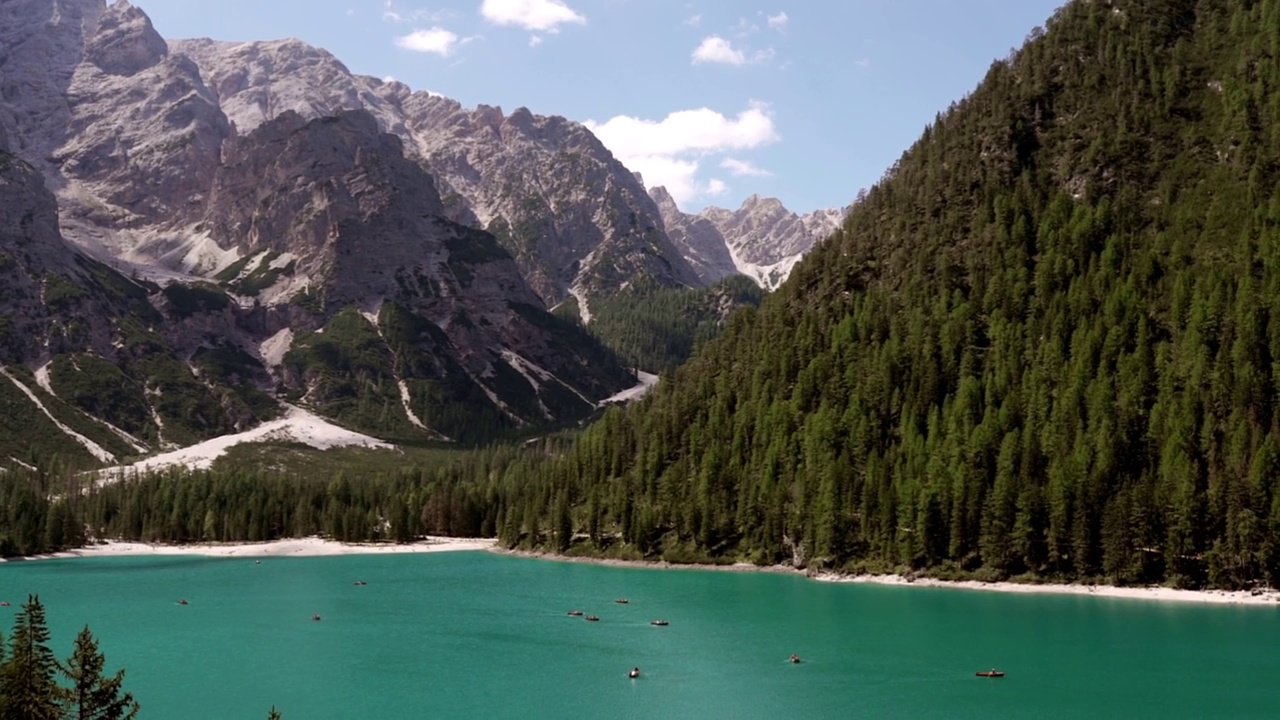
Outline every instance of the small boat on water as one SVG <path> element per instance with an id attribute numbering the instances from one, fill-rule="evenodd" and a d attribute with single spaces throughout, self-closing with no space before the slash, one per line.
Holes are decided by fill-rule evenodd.
<path id="1" fill-rule="evenodd" d="M 976 676 L 980 677 L 997 678 L 1001 678 L 1005 676 L 1005 672 L 992 669 L 988 671 L 980 671 L 976 672 Z"/>
<path id="2" fill-rule="evenodd" d="M 658 626 L 669 626 L 669 621 L 661 619 L 656 619 L 651 621 L 651 625 Z"/>
<path id="3" fill-rule="evenodd" d="M 794 664 L 798 664 L 802 662 L 801 657 L 797 654 L 792 653 L 789 658 L 789 661 Z"/>
<path id="4" fill-rule="evenodd" d="M 568 616 L 579 617 L 584 615 L 584 612 L 580 610 L 570 610 L 567 614 Z"/>
<path id="5" fill-rule="evenodd" d="M 353 585 L 358 586 L 363 586 L 367 585 L 367 582 L 362 580 L 358 580 L 354 581 Z"/>
<path id="6" fill-rule="evenodd" d="M 322 619 L 320 614 L 318 613 L 313 613 L 312 618 L 311 616 L 312 621 L 319 621 Z"/>
<path id="7" fill-rule="evenodd" d="M 585 615 L 585 620 L 589 622 L 598 622 L 600 618 L 594 615 Z"/>
<path id="8" fill-rule="evenodd" d="M 7 601 L 0 601 L 0 607 L 9 607 L 11 602 Z"/>
<path id="9" fill-rule="evenodd" d="M 188 601 L 184 598 L 177 601 L 177 604 L 182 605 L 189 605 Z"/>
<path id="10" fill-rule="evenodd" d="M 621 604 L 628 604 L 629 600 L 627 598 L 623 597 L 621 598 L 617 598 L 614 603 Z"/>
<path id="11" fill-rule="evenodd" d="M 635 667 L 630 670 L 628 674 L 629 678 L 634 679 L 639 678 L 641 673 L 639 667 Z"/>

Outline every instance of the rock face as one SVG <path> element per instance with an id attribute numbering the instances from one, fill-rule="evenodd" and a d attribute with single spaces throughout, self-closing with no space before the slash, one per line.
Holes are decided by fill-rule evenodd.
<path id="1" fill-rule="evenodd" d="M 650 190 L 650 195 L 658 206 L 668 235 L 704 283 L 710 284 L 730 275 L 739 273 L 723 233 L 717 225 L 705 217 L 683 213 L 665 188 L 657 187 Z"/>
<path id="2" fill-rule="evenodd" d="M 45 187 L 40 172 L 0 146 L 0 252 L 0 363 L 21 363 L 37 357 L 42 353 L 90 349 L 99 352 L 111 352 L 111 318 L 121 313 L 123 304 L 103 289 L 88 270 L 90 265 L 60 237 L 57 225 L 57 207 L 53 196 Z"/>
<path id="3" fill-rule="evenodd" d="M 621 165 L 585 127 L 559 117 L 536 116 L 523 107 L 506 116 L 500 108 L 482 105 L 470 111 L 454 100 L 411 90 L 405 85 L 352 74 L 330 54 L 297 41 L 231 43 L 202 40 L 171 41 L 171 51 L 193 58 L 239 134 L 291 110 L 308 119 L 330 115 L 346 109 L 367 109 L 382 129 L 401 138 L 409 155 L 419 160 L 435 176 L 449 219 L 491 231 L 516 260 L 530 285 L 548 306 L 561 302 L 574 290 L 588 297 L 611 294 L 625 282 L 645 277 L 664 287 L 698 285 L 699 279 L 664 232 L 659 211 L 637 179 Z"/>
<path id="4" fill-rule="evenodd" d="M 523 280 L 515 263 L 489 234 L 447 220 L 431 177 L 417 164 L 405 158 L 399 138 L 380 132 L 373 116 L 360 109 L 309 121 L 291 110 L 228 144 L 210 196 L 204 224 L 212 240 L 250 260 L 238 272 L 221 276 L 231 291 L 255 292 L 273 317 L 287 315 L 302 344 L 331 340 L 303 334 L 345 322 L 340 316 L 354 308 L 371 327 L 361 330 L 382 362 L 372 361 L 365 370 L 397 390 L 382 398 L 408 423 L 454 439 L 467 429 L 453 418 L 485 395 L 502 414 L 493 420 L 520 425 L 584 414 L 629 378 L 580 328 L 555 321 Z M 322 356 L 285 356 L 285 384 L 303 392 L 312 403 L 343 417 L 342 394 L 333 392 L 330 384 L 341 369 Z M 407 324 L 424 328 L 414 337 L 399 335 Z M 423 420 L 450 416 L 448 428 Z M 256 275 L 261 278 L 252 289 L 245 282 Z"/>
<path id="5" fill-rule="evenodd" d="M 428 96 L 352 75 L 328 55 L 296 42 L 233 46 L 226 72 L 207 71 L 191 57 L 217 45 L 170 46 L 160 38 L 143 12 L 121 0 L 10 0 L 0 6 L 0 183 L 5 199 L 0 218 L 0 366 L 19 374 L 40 366 L 39 391 L 83 424 L 108 424 L 130 438 L 114 457 L 246 428 L 279 412 L 279 397 L 309 404 L 339 421 L 394 439 L 481 440 L 505 429 L 581 417 L 633 380 L 610 353 L 579 327 L 549 315 L 544 300 L 584 276 L 578 257 L 549 255 L 564 268 L 526 257 L 528 268 L 544 267 L 543 297 L 526 282 L 516 261 L 480 225 L 473 204 L 427 173 L 423 137 L 410 131 L 404 101 L 427 102 Z M 595 246 L 623 243 L 634 267 L 667 269 L 666 282 L 697 282 L 685 264 L 672 271 L 655 209 L 635 224 L 653 223 L 658 236 L 611 234 Z M 502 120 L 534 142 L 540 120 L 515 116 Z M 497 228 L 501 217 L 527 224 L 536 213 L 501 215 L 480 206 Z M 629 197 L 621 191 L 605 195 L 591 217 L 608 215 L 608 199 Z"/>
<path id="6" fill-rule="evenodd" d="M 157 329 L 177 330 L 156 307 L 165 305 L 158 286 L 132 281 L 75 250 L 60 236 L 55 198 L 46 188 L 40 171 L 4 149 L 0 149 L 0 285 L 0 405 L 0 468 L 17 461 L 36 465 L 55 456 L 70 464 L 111 462 L 177 442 L 215 433 L 271 415 L 269 406 L 253 411 L 245 401 L 252 395 L 266 397 L 249 387 L 239 387 L 243 378 L 209 376 L 201 383 L 192 369 L 203 364 L 200 347 L 180 354 Z M 216 326 L 216 317 L 205 322 Z"/>
<path id="7" fill-rule="evenodd" d="M 0 105 L 0 125 L 6 129 L 13 152 L 43 168 L 44 160 L 65 140 L 71 113 L 66 95 L 75 69 L 83 60 L 86 35 L 91 32 L 104 8 L 103 0 L 5 0 L 0 6 Z"/>
<path id="8" fill-rule="evenodd" d="M 779 200 L 751 195 L 736 212 L 712 206 L 695 215 L 681 212 L 664 188 L 654 188 L 651 193 L 661 211 L 667 231 L 706 283 L 736 272 L 749 276 L 765 289 L 774 290 L 786 279 L 795 263 L 817 242 L 825 238 L 838 228 L 848 208 L 820 210 L 801 216 L 785 208 Z"/>

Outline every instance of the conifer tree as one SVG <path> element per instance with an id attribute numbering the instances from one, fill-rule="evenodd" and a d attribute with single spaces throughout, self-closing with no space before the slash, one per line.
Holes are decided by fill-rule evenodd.
<path id="1" fill-rule="evenodd" d="M 48 646 L 49 636 L 44 609 L 37 596 L 31 595 L 16 616 L 9 644 L 9 656 L 0 669 L 0 698 L 4 699 L 0 717 L 4 720 L 61 720 L 59 702 L 60 690 L 56 682 L 58 663 Z"/>
<path id="2" fill-rule="evenodd" d="M 139 706 L 130 693 L 121 690 L 125 670 L 118 670 L 114 676 L 108 677 L 103 674 L 105 659 L 87 625 L 81 630 L 76 639 L 73 655 L 69 658 L 63 671 L 71 682 L 71 687 L 65 690 L 65 698 L 70 720 L 132 720 L 137 717 Z"/>

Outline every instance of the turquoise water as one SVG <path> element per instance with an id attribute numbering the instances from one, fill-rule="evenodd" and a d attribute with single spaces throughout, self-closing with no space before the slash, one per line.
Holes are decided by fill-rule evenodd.
<path id="1" fill-rule="evenodd" d="M 69 656 L 74 633 L 87 622 L 100 640 L 110 668 L 127 667 L 126 685 L 143 703 L 142 718 L 263 718 L 274 703 L 288 720 L 335 718 L 827 718 L 1280 717 L 1280 607 L 1202 606 L 1074 596 L 1029 596 L 941 589 L 820 583 L 789 575 L 606 567 L 467 553 L 250 560 L 190 557 L 94 558 L 2 564 L 0 570 L 0 624 L 6 632 L 26 593 L 38 593 L 46 605 L 57 655 Z M 973 672 L 995 666 L 1009 673 L 1001 680 L 978 679 Z M 566 616 L 570 608 L 601 616 L 597 624 Z M 643 668 L 640 680 L 625 677 L 632 665 Z M 805 659 L 799 666 L 786 661 L 793 651 Z M 669 627 L 651 627 L 654 618 L 669 619 Z"/>

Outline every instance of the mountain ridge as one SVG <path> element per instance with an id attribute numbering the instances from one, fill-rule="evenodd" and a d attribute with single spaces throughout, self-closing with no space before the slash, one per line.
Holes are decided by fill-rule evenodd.
<path id="1" fill-rule="evenodd" d="M 764 198 L 752 193 L 735 212 L 715 206 L 708 206 L 696 214 L 683 213 L 665 188 L 658 186 L 649 191 L 661 213 L 668 232 L 704 282 L 714 282 L 734 273 L 744 274 L 765 290 L 775 290 L 785 281 L 795 264 L 816 244 L 835 232 L 849 208 L 819 210 L 800 215 L 788 210 L 777 198 Z"/>

